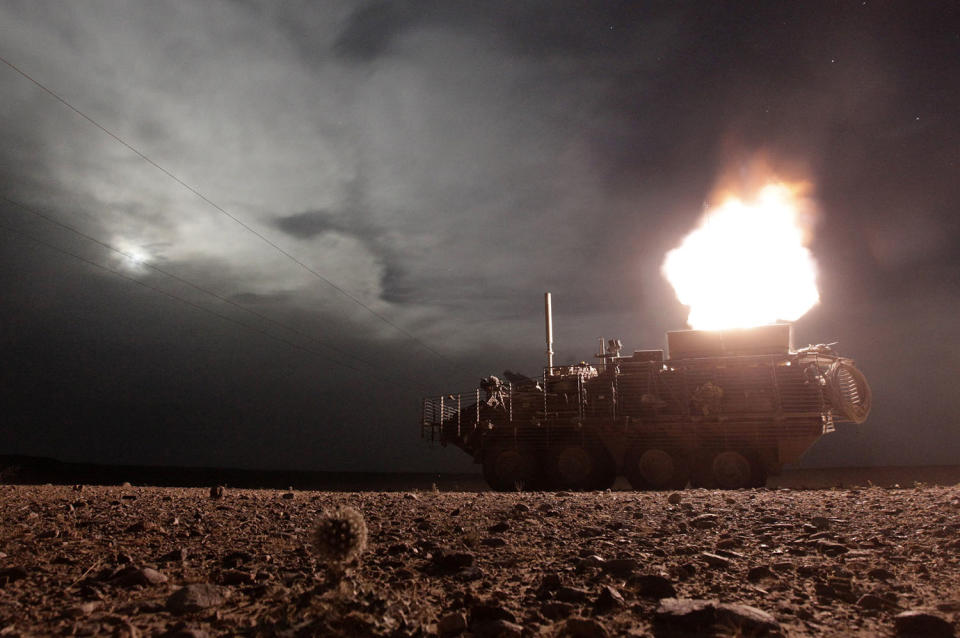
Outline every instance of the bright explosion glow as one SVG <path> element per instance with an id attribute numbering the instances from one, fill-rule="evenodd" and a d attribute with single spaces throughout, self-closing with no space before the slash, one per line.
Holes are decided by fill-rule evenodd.
<path id="1" fill-rule="evenodd" d="M 686 236 L 681 245 L 667 253 L 661 271 L 674 288 L 681 303 L 690 307 L 688 322 L 691 328 L 713 330 L 751 327 L 798 319 L 820 301 L 816 282 L 816 264 L 806 244 L 809 235 L 802 212 L 802 201 L 795 189 L 779 182 L 763 187 L 751 202 L 732 197 L 706 213 L 699 227 Z"/>

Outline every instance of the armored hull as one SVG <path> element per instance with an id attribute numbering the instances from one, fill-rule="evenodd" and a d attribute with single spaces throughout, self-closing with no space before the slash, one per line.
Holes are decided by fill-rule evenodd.
<path id="1" fill-rule="evenodd" d="M 461 448 L 482 466 L 486 480 L 493 489 L 604 489 L 611 486 L 618 475 L 623 474 L 635 489 L 679 489 L 688 485 L 732 489 L 762 485 L 786 463 L 795 462 L 818 438 L 833 431 L 840 422 L 862 423 L 869 415 L 871 395 L 867 381 L 850 360 L 824 345 L 793 350 L 789 324 L 726 332 L 684 331 L 668 333 L 669 359 L 659 350 L 638 352 L 622 357 L 617 346 L 598 356 L 600 363 L 547 367 L 537 379 L 511 374 L 506 382 L 489 376 L 474 390 L 423 399 L 421 435 Z"/>

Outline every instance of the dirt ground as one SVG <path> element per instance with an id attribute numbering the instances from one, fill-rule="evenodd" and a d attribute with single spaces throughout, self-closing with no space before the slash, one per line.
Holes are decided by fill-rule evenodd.
<path id="1" fill-rule="evenodd" d="M 219 635 L 448 636 L 785 635 L 954 635 L 960 615 L 960 487 L 919 486 L 901 489 L 877 487 L 821 490 L 771 489 L 733 491 L 545 493 L 381 492 L 347 493 L 226 489 L 222 498 L 212 498 L 208 488 L 0 486 L 0 636 L 63 635 Z M 361 510 L 369 530 L 369 545 L 359 562 L 340 573 L 317 560 L 309 535 L 323 513 L 342 504 Z"/>

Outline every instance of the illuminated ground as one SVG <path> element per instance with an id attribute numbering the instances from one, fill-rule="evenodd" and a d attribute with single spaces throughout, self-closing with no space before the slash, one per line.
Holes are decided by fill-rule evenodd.
<path id="1" fill-rule="evenodd" d="M 478 635 L 669 635 L 673 632 L 807 635 L 894 634 L 897 613 L 923 608 L 931 615 L 914 620 L 930 630 L 954 631 L 954 617 L 960 610 L 960 487 L 929 487 L 808 490 L 687 491 L 672 505 L 667 493 L 498 494 L 437 492 L 345 493 L 228 490 L 222 500 L 211 499 L 207 489 L 0 486 L 3 542 L 0 555 L 0 635 L 69 634 L 178 635 L 434 635 L 440 630 Z M 365 514 L 372 542 L 359 565 L 336 587 L 308 545 L 309 532 L 324 508 L 350 503 Z M 174 591 L 195 583 L 210 584 L 202 610 L 178 611 Z M 671 598 L 718 601 L 714 603 L 678 603 Z"/>

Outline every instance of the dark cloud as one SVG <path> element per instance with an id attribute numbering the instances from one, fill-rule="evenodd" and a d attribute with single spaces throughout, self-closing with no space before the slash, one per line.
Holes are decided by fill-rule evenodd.
<path id="1" fill-rule="evenodd" d="M 409 279 L 400 259 L 392 249 L 388 238 L 384 237 L 382 232 L 371 229 L 364 224 L 362 212 L 352 211 L 336 214 L 326 211 L 306 211 L 278 218 L 273 223 L 283 232 L 298 239 L 309 240 L 328 233 L 336 233 L 354 238 L 363 244 L 377 258 L 381 268 L 379 280 L 382 289 L 380 295 L 383 300 L 392 304 L 402 304 L 421 300 L 415 286 Z"/>
<path id="2" fill-rule="evenodd" d="M 408 2 L 372 2 L 359 7 L 351 16 L 346 26 L 336 39 L 334 50 L 342 56 L 363 61 L 374 59 L 387 51 L 393 39 L 407 26 L 416 22 L 419 16 L 414 7 Z M 430 9 L 436 9 L 435 3 Z"/>
<path id="3" fill-rule="evenodd" d="M 295 237 L 303 239 L 309 239 L 328 232 L 349 232 L 344 224 L 332 217 L 330 213 L 323 211 L 306 211 L 292 215 L 278 218 L 275 223 L 278 228 Z"/>

